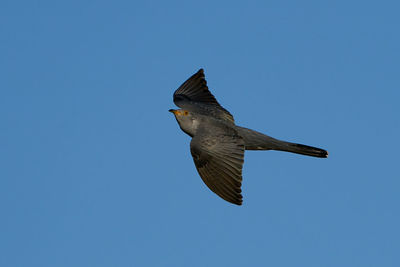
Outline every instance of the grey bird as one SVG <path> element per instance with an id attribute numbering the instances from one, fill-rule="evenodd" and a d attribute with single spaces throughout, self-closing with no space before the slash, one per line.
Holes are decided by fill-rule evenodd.
<path id="1" fill-rule="evenodd" d="M 235 125 L 233 116 L 219 104 L 208 88 L 203 69 L 200 70 L 183 83 L 175 92 L 173 96 L 173 100 L 176 105 L 182 109 L 172 109 L 168 110 L 173 113 L 182 131 L 189 135 L 192 139 L 190 143 L 190 150 L 196 167 L 200 176 L 209 189 L 225 200 L 234 204 L 241 205 L 242 203 L 241 185 L 242 181 L 242 168 L 244 161 L 244 154 L 245 150 L 276 150 L 290 152 L 314 157 L 327 158 L 328 152 L 322 149 L 305 145 L 282 141 L 256 131 Z"/>

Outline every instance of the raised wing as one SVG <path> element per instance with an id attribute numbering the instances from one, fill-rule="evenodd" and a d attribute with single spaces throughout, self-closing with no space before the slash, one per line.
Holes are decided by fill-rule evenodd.
<path id="1" fill-rule="evenodd" d="M 173 96 L 173 100 L 175 104 L 183 109 L 205 115 L 209 115 L 219 119 L 228 120 L 226 121 L 234 122 L 234 119 L 232 115 L 218 103 L 214 96 L 211 93 L 208 88 L 203 69 L 201 69 L 193 75 L 180 86 L 175 92 Z"/>
<path id="2" fill-rule="evenodd" d="M 241 186 L 242 178 L 242 168 L 244 160 L 244 142 L 241 137 L 230 134 L 220 134 L 216 135 L 196 135 L 192 140 L 190 146 L 195 165 L 199 174 L 204 182 L 212 191 L 225 200 L 238 205 L 242 204 Z"/>

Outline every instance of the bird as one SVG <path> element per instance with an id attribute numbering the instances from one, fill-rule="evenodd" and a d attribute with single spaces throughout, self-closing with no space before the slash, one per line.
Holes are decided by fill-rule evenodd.
<path id="1" fill-rule="evenodd" d="M 259 132 L 236 125 L 232 114 L 220 105 L 208 88 L 203 68 L 201 68 L 181 85 L 173 94 L 173 102 L 181 109 L 170 109 L 169 112 L 173 113 L 182 131 L 191 137 L 190 150 L 194 163 L 199 175 L 210 190 L 226 201 L 238 205 L 242 205 L 243 199 L 241 187 L 242 183 L 242 172 L 245 150 L 274 150 L 290 152 L 320 158 L 328 158 L 328 152 L 320 148 L 279 140 Z"/>

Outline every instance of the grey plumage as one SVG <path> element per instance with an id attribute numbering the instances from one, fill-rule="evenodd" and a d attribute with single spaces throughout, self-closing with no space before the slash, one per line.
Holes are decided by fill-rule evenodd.
<path id="1" fill-rule="evenodd" d="M 196 167 L 200 176 L 206 185 L 215 193 L 225 200 L 238 205 L 242 204 L 241 186 L 242 178 L 242 168 L 244 160 L 244 150 L 275 150 L 284 151 L 316 157 L 327 158 L 328 152 L 322 149 L 314 147 L 279 140 L 253 130 L 235 125 L 233 116 L 217 102 L 215 98 L 208 89 L 203 69 L 200 69 L 197 73 L 192 76 L 179 87 L 175 92 L 173 98 L 175 104 L 181 108 L 180 110 L 168 110 L 174 114 L 181 129 L 191 137 L 190 149 Z"/>

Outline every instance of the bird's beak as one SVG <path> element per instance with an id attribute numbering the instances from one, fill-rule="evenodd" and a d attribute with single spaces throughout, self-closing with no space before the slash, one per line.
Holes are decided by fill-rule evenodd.
<path id="1" fill-rule="evenodd" d="M 168 111 L 174 114 L 176 113 L 176 110 L 172 109 L 169 109 Z"/>

